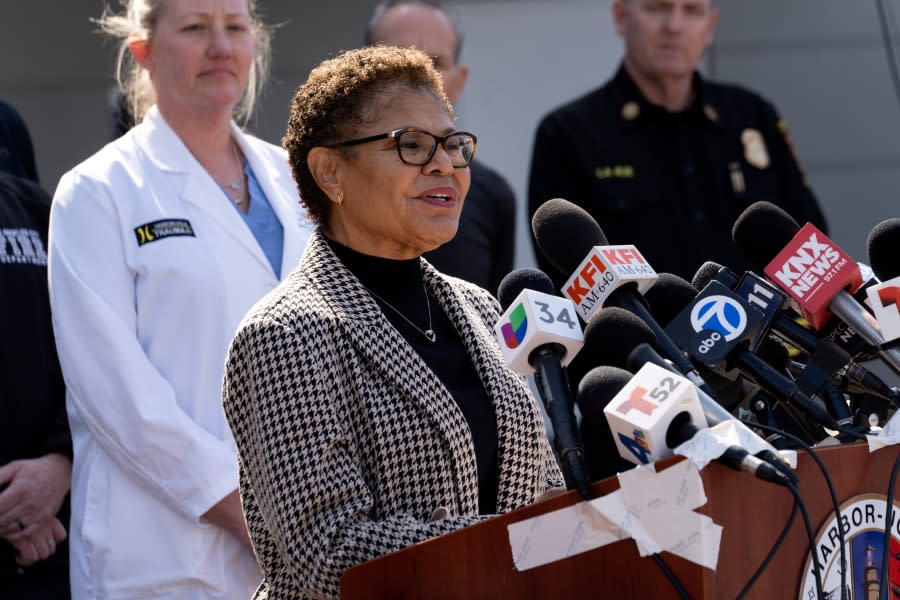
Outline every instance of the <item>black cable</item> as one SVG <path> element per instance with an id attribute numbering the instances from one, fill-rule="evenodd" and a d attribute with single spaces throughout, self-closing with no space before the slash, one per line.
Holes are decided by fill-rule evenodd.
<path id="1" fill-rule="evenodd" d="M 684 589 L 682 585 L 677 578 L 665 562 L 660 554 L 651 554 L 652 557 L 656 563 L 666 576 L 682 600 L 691 600 L 690 597 Z"/>
<path id="2" fill-rule="evenodd" d="M 888 65 L 894 89 L 898 102 L 900 102 L 900 77 L 898 77 L 898 66 L 889 24 L 883 0 L 876 0 L 875 2 L 877 9 L 882 36 L 888 61 Z"/>
<path id="3" fill-rule="evenodd" d="M 823 476 L 830 494 L 837 522 L 837 527 L 840 544 L 841 568 L 841 600 L 846 600 L 846 572 L 848 564 L 846 558 L 845 540 L 843 528 L 843 522 L 840 508 L 833 482 L 824 463 L 812 447 L 793 434 L 771 427 L 742 419 L 741 422 L 751 428 L 755 427 L 767 432 L 779 434 L 793 440 L 805 450 L 816 463 Z M 815 563 L 816 553 L 813 552 L 813 559 Z"/>
<path id="4" fill-rule="evenodd" d="M 769 565 L 789 533 L 799 511 L 799 505 L 795 499 L 792 510 L 784 527 L 771 549 L 754 573 L 742 589 L 735 600 L 742 600 L 750 590 L 755 583 Z"/>
<path id="5" fill-rule="evenodd" d="M 900 453 L 897 454 L 891 473 L 886 498 L 885 521 L 882 563 L 880 579 L 881 598 L 885 600 L 889 598 L 889 587 L 886 583 L 889 563 L 891 534 L 891 525 L 893 521 L 893 503 L 894 489 L 900 469 Z"/>
<path id="6" fill-rule="evenodd" d="M 826 600 L 823 590 L 819 562 L 816 558 L 816 543 L 814 531 L 808 510 L 801 496 L 797 487 L 789 482 L 786 487 L 791 490 L 799 507 L 803 520 L 808 540 L 809 548 L 812 558 L 818 600 Z"/>
<path id="7" fill-rule="evenodd" d="M 858 441 L 867 441 L 868 439 L 865 435 L 856 431 L 842 426 L 839 426 L 833 429 L 845 435 Z"/>

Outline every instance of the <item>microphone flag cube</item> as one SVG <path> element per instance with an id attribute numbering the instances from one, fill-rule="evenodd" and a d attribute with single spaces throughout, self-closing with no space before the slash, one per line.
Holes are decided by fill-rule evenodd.
<path id="1" fill-rule="evenodd" d="M 495 335 L 507 366 L 516 373 L 525 374 L 533 374 L 535 370 L 529 359 L 534 350 L 546 344 L 553 344 L 563 349 L 564 355 L 560 361 L 563 366 L 567 366 L 584 345 L 583 333 L 574 306 L 570 300 L 561 297 L 526 289 L 518 295 L 494 326 Z"/>
<path id="2" fill-rule="evenodd" d="M 814 225 L 807 223 L 794 237 L 791 241 L 764 269 L 764 273 L 788 294 L 798 312 L 818 331 L 832 316 L 829 306 L 833 299 L 843 290 L 849 287 L 849 293 L 853 293 L 863 284 L 859 265 Z"/>
<path id="3" fill-rule="evenodd" d="M 867 288 L 869 304 L 877 320 L 882 336 L 886 342 L 891 342 L 900 338 L 900 276 Z"/>
<path id="4" fill-rule="evenodd" d="M 629 283 L 636 284 L 638 292 L 642 294 L 658 279 L 658 275 L 640 253 L 634 245 L 620 245 L 616 246 L 594 246 L 562 288 L 563 295 L 575 304 L 579 316 L 586 322 L 599 309 L 603 307 L 605 302 L 614 291 Z"/>
<path id="5" fill-rule="evenodd" d="M 666 437 L 670 425 L 677 416 L 686 412 L 693 424 L 702 429 L 708 426 L 696 389 L 689 380 L 651 363 L 646 363 L 605 407 L 604 411 L 619 453 L 623 458 L 636 464 L 648 464 L 673 454 L 666 442 Z"/>

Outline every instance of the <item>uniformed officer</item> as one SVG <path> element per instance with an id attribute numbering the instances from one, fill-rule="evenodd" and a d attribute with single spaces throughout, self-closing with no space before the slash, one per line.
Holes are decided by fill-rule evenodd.
<path id="1" fill-rule="evenodd" d="M 549 198 L 562 197 L 583 207 L 593 215 L 612 244 L 635 244 L 655 269 L 688 278 L 708 259 L 741 270 L 747 268 L 730 235 L 736 217 L 754 201 L 767 200 L 782 207 L 801 223 L 808 221 L 825 230 L 825 220 L 793 151 L 784 123 L 770 103 L 744 88 L 713 83 L 702 78 L 696 69 L 712 39 L 719 12 L 712 0 L 616 0 L 612 7 L 616 28 L 625 41 L 625 57 L 615 76 L 602 87 L 551 112 L 540 123 L 535 136 L 529 187 L 529 215 Z M 556 272 L 536 249 L 540 266 L 558 281 L 571 275 Z"/>

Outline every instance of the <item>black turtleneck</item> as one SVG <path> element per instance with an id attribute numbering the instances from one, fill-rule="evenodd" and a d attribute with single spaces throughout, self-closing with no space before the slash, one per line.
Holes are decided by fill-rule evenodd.
<path id="1" fill-rule="evenodd" d="M 495 413 L 491 402 L 468 353 L 458 333 L 435 299 L 429 295 L 426 304 L 426 293 L 419 258 L 407 260 L 394 260 L 363 254 L 326 237 L 327 243 L 344 264 L 372 294 L 388 320 L 447 388 L 466 419 L 472 435 L 478 472 L 479 512 L 483 515 L 496 513 L 498 482 L 497 464 L 498 440 Z M 429 303 L 432 329 L 435 333 L 435 342 L 429 341 L 423 333 L 429 328 Z"/>

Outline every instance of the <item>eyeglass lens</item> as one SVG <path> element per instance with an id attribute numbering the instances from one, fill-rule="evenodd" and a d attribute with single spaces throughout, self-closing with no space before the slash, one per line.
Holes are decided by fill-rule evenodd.
<path id="1" fill-rule="evenodd" d="M 415 131 L 404 131 L 398 137 L 397 142 L 401 157 L 405 162 L 416 165 L 425 165 L 433 155 L 437 143 L 434 137 L 427 133 Z M 475 143 L 471 136 L 464 133 L 450 135 L 444 140 L 442 146 L 449 157 L 454 167 L 464 167 L 468 165 L 474 153 Z"/>

